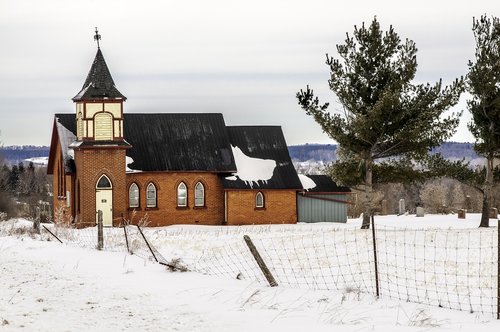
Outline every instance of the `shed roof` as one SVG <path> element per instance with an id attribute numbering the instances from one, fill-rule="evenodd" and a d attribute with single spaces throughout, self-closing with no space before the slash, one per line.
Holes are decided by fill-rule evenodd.
<path id="1" fill-rule="evenodd" d="M 230 143 L 233 149 L 238 148 L 246 157 L 261 160 L 262 164 L 266 161 L 275 161 L 274 168 L 267 178 L 259 178 L 258 173 L 253 177 L 238 174 L 241 170 L 243 166 L 236 161 L 236 165 L 238 172 L 234 176 L 222 177 L 223 187 L 229 189 L 303 189 L 291 160 L 289 154 L 285 139 L 280 126 L 228 126 L 227 129 L 229 136 Z"/>
<path id="2" fill-rule="evenodd" d="M 332 179 L 332 178 L 326 175 L 308 175 L 306 176 L 313 180 L 316 186 L 306 191 L 311 192 L 317 192 L 326 193 L 330 192 L 341 193 L 348 193 L 352 191 L 347 187 L 338 186 Z"/>
<path id="3" fill-rule="evenodd" d="M 86 79 L 80 91 L 72 100 L 74 101 L 98 99 L 121 99 L 126 100 L 126 97 L 118 91 L 106 63 L 101 50 L 98 48 L 96 55 Z"/>

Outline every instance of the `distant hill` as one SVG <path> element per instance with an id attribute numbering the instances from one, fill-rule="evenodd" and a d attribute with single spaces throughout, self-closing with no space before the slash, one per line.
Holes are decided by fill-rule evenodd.
<path id="1" fill-rule="evenodd" d="M 328 164 L 336 160 L 337 145 L 333 144 L 306 144 L 300 145 L 288 146 L 291 158 L 295 162 L 312 162 L 324 165 Z M 0 157 L 7 161 L 10 165 L 17 164 L 21 161 L 29 162 L 29 159 L 37 163 L 38 158 L 48 158 L 49 150 L 49 146 L 38 146 L 27 145 L 23 146 L 10 146 L 0 147 Z M 446 142 L 432 152 L 441 153 L 447 159 L 460 159 L 464 158 L 469 161 L 480 159 L 473 149 L 473 143 Z"/>
<path id="2" fill-rule="evenodd" d="M 330 163 L 336 160 L 336 155 L 337 145 L 333 144 L 305 144 L 303 145 L 299 145 L 289 146 L 290 155 L 293 161 L 299 162 L 312 161 L 317 162 Z M 472 160 L 481 158 L 475 153 L 472 143 L 447 142 L 433 150 L 434 153 L 440 153 L 447 159 L 461 159 Z"/>
<path id="3" fill-rule="evenodd" d="M 23 146 L 8 146 L 0 147 L 0 158 L 3 158 L 8 164 L 12 165 L 17 164 L 20 162 L 25 162 L 28 158 L 36 164 L 38 159 L 43 157 L 47 158 L 49 154 L 49 146 L 39 146 L 25 145 Z"/>

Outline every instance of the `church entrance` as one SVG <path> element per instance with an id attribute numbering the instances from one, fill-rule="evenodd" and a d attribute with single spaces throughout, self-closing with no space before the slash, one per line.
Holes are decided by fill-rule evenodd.
<path id="1" fill-rule="evenodd" d="M 96 185 L 96 225 L 98 221 L 98 211 L 101 210 L 103 218 L 103 226 L 113 226 L 113 219 L 112 210 L 113 212 L 112 199 L 113 194 L 112 191 L 112 185 L 109 179 L 106 175 L 102 175 L 99 179 Z"/>

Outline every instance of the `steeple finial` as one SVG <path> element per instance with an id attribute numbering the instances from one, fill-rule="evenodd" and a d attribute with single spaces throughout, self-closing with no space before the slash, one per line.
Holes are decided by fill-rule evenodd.
<path id="1" fill-rule="evenodd" d="M 94 39 L 97 43 L 98 49 L 100 49 L 99 40 L 101 39 L 101 35 L 98 32 L 98 30 L 96 26 L 95 31 Z"/>

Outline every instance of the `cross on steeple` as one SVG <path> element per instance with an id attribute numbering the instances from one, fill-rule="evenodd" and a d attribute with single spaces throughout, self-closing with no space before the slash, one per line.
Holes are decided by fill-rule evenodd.
<path id="1" fill-rule="evenodd" d="M 101 39 L 101 35 L 98 32 L 98 30 L 96 26 L 95 31 L 94 39 L 97 43 L 98 49 L 100 49 L 99 40 Z"/>

